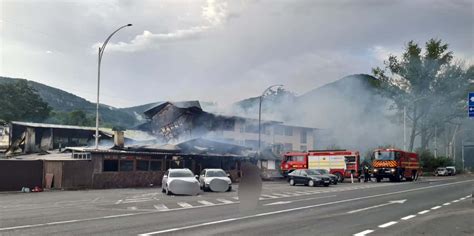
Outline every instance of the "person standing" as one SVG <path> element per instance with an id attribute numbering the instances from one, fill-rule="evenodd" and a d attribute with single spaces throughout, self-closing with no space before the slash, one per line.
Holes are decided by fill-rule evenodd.
<path id="1" fill-rule="evenodd" d="M 370 178 L 369 167 L 367 164 L 364 166 L 364 178 L 365 176 L 364 182 L 367 182 L 371 180 Z"/>

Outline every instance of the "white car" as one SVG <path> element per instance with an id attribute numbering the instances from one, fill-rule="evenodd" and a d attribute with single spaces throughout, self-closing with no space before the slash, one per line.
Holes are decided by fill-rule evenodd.
<path id="1" fill-rule="evenodd" d="M 193 174 L 192 171 L 186 168 L 181 169 L 170 169 L 166 171 L 163 177 L 162 182 L 162 192 L 168 195 L 174 194 L 185 195 L 195 195 L 199 194 L 200 190 L 199 182 Z"/>
<path id="2" fill-rule="evenodd" d="M 217 192 L 231 191 L 232 189 L 232 184 L 231 180 L 224 170 L 220 169 L 206 169 L 202 170 L 199 177 L 199 181 L 201 189 L 205 191 L 209 190 Z"/>

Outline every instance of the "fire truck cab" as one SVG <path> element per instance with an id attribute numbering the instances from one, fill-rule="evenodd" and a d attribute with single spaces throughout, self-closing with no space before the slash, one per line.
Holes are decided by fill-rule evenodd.
<path id="1" fill-rule="evenodd" d="M 281 163 L 280 167 L 283 176 L 287 176 L 288 173 L 296 169 L 325 169 L 338 177 L 339 182 L 343 181 L 345 177 L 350 177 L 352 175 L 357 179 L 360 173 L 358 172 L 360 159 L 359 152 L 355 151 L 341 150 L 311 150 L 307 152 L 289 152 L 285 154 Z"/>
<path id="2" fill-rule="evenodd" d="M 376 149 L 373 153 L 373 159 L 372 164 L 374 176 L 379 183 L 383 178 L 388 178 L 392 181 L 401 181 L 404 179 L 410 181 L 417 180 L 418 176 L 422 174 L 421 168 L 417 154 L 397 149 Z"/>

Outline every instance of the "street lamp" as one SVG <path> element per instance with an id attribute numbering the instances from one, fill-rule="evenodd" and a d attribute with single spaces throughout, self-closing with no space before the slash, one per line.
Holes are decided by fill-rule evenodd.
<path id="1" fill-rule="evenodd" d="M 261 108 L 263 97 L 271 88 L 276 87 L 281 87 L 284 85 L 276 84 L 278 85 L 273 85 L 268 87 L 262 94 L 259 98 L 259 121 L 258 126 L 259 130 L 258 137 L 258 153 L 260 157 L 261 147 Z"/>
<path id="2" fill-rule="evenodd" d="M 98 149 L 99 137 L 99 101 L 100 81 L 100 74 L 101 62 L 103 54 L 105 50 L 106 45 L 113 35 L 123 28 L 132 26 L 132 24 L 128 24 L 120 27 L 108 36 L 101 47 L 99 47 L 98 52 L 98 71 L 97 90 L 97 94 L 96 115 L 96 122 L 95 143 L 95 147 L 96 151 Z"/>

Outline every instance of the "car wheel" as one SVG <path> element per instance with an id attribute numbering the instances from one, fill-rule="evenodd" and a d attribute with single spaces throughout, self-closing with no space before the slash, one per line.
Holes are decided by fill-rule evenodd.
<path id="1" fill-rule="evenodd" d="M 172 194 L 171 191 L 170 192 L 167 186 L 165 190 L 166 195 L 171 195 Z"/>
<path id="2" fill-rule="evenodd" d="M 232 186 L 229 186 L 227 190 L 227 192 L 233 191 L 232 190 Z"/>
<path id="3" fill-rule="evenodd" d="M 308 182 L 308 186 L 313 187 L 315 186 L 315 184 L 313 180 L 309 180 Z"/>
<path id="4" fill-rule="evenodd" d="M 161 192 L 164 193 L 165 193 L 165 190 L 163 186 Z"/>
<path id="5" fill-rule="evenodd" d="M 376 177 L 376 182 L 381 182 L 382 178 L 378 177 Z"/>
<path id="6" fill-rule="evenodd" d="M 333 182 L 334 185 L 337 185 L 338 183 L 337 179 L 336 181 Z"/>
<path id="7" fill-rule="evenodd" d="M 289 182 L 289 183 L 291 186 L 295 186 L 295 182 L 294 179 L 290 179 Z"/>

